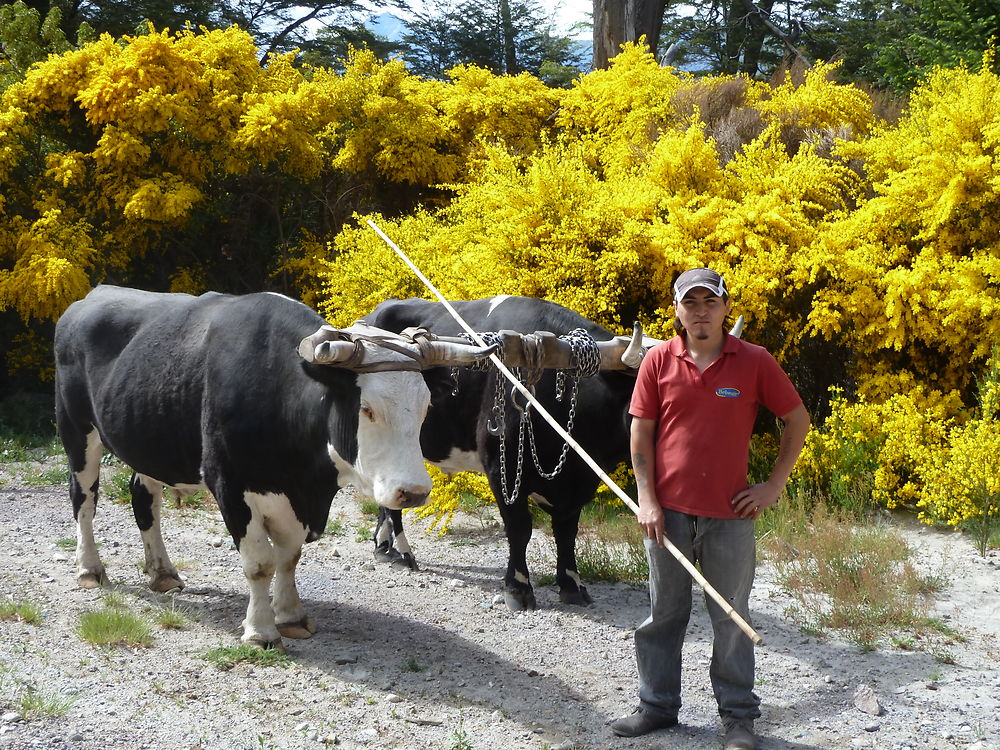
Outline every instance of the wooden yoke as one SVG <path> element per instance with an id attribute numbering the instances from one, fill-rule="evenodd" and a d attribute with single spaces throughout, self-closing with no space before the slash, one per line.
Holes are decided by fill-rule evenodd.
<path id="1" fill-rule="evenodd" d="M 490 341 L 496 340 L 501 344 L 502 358 L 505 366 L 521 368 L 569 370 L 579 367 L 573 348 L 567 340 L 549 331 L 537 331 L 525 334 L 510 330 L 502 330 L 497 332 L 487 332 L 479 334 Z M 600 370 L 635 370 L 641 360 L 644 341 L 642 337 L 641 326 L 637 323 L 636 328 L 638 339 L 620 335 L 609 340 L 595 342 L 600 362 Z M 436 341 L 468 343 L 468 339 L 461 337 L 431 335 L 430 339 Z M 630 351 L 632 356 L 626 356 Z"/>

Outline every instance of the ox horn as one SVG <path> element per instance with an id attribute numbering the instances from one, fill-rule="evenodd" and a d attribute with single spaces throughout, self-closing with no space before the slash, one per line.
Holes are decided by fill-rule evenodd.
<path id="1" fill-rule="evenodd" d="M 437 337 L 424 328 L 406 328 L 399 334 L 408 341 L 412 341 L 419 353 L 419 360 L 423 368 L 442 366 L 455 366 L 472 365 L 488 357 L 498 349 L 499 343 L 481 347 L 463 339 L 451 337 Z"/>
<path id="2" fill-rule="evenodd" d="M 648 349 L 664 341 L 643 334 L 641 324 L 637 320 L 634 324 L 632 339 L 621 358 L 624 365 L 631 369 L 637 369 Z M 729 333 L 736 338 L 741 338 L 744 329 L 745 321 L 744 315 L 740 315 L 734 324 Z"/>
<path id="3" fill-rule="evenodd" d="M 314 333 L 302 339 L 298 347 L 298 353 L 306 362 L 318 364 L 333 365 L 345 362 L 356 355 L 357 348 L 355 344 L 345 332 L 328 325 L 323 325 Z"/>
<path id="4" fill-rule="evenodd" d="M 644 355 L 642 326 L 639 321 L 635 321 L 633 327 L 633 334 L 625 351 L 621 356 L 621 361 L 627 368 L 634 369 L 638 369 Z"/>

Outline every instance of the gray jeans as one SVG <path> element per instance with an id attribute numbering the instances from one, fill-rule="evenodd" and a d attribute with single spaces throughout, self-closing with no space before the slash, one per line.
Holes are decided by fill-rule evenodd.
<path id="1" fill-rule="evenodd" d="M 668 550 L 647 539 L 645 545 L 649 565 L 650 615 L 635 631 L 640 703 L 643 710 L 657 715 L 676 717 L 681 705 L 681 652 L 692 605 L 692 578 Z M 753 521 L 745 519 L 714 519 L 664 510 L 666 535 L 687 558 L 699 563 L 704 576 L 744 619 L 750 622 L 748 602 L 755 571 L 755 543 Z M 710 668 L 710 679 L 722 719 L 753 720 L 760 716 L 759 699 L 753 692 L 755 659 L 752 642 L 706 593 L 705 598 L 714 630 L 713 652 Z"/>

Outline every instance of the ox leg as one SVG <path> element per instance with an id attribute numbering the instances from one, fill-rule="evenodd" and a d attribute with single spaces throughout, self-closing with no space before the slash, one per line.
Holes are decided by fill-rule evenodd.
<path id="1" fill-rule="evenodd" d="M 149 578 L 149 586 L 152 591 L 163 592 L 183 588 L 184 584 L 179 573 L 170 560 L 162 538 L 161 528 L 162 500 L 163 484 L 143 475 L 135 473 L 131 476 L 130 487 L 133 513 L 143 541 L 145 563 L 144 571 Z"/>
<path id="2" fill-rule="evenodd" d="M 557 581 L 560 591 L 560 599 L 562 603 L 586 606 L 593 604 L 593 600 L 587 591 L 577 570 L 575 547 L 579 523 L 580 509 L 578 508 L 566 516 L 552 516 L 552 530 L 557 552 Z"/>
<path id="3" fill-rule="evenodd" d="M 273 608 L 277 629 L 282 636 L 295 639 L 308 639 L 316 632 L 317 628 L 314 620 L 306 614 L 298 593 L 295 581 L 295 570 L 301 554 L 301 545 L 275 545 L 275 559 L 276 563 Z"/>
<path id="4" fill-rule="evenodd" d="M 509 556 L 507 569 L 504 580 L 504 600 L 511 611 L 535 610 L 537 605 L 531 584 L 526 559 L 526 549 L 531 537 L 532 525 L 527 499 L 522 496 L 509 505 L 498 499 L 498 505 L 504 522 L 509 548 Z M 503 496 L 495 491 L 498 498 Z"/>
<path id="5" fill-rule="evenodd" d="M 229 480 L 217 467 L 206 465 L 204 471 L 205 483 L 215 497 L 227 527 L 240 554 L 243 571 L 248 583 L 249 599 L 246 616 L 242 624 L 243 632 L 240 642 L 260 649 L 273 648 L 284 651 L 281 637 L 275 625 L 274 613 L 270 601 L 270 584 L 275 572 L 275 554 L 269 539 L 263 515 L 255 505 L 256 494 L 244 492 L 242 486 Z"/>
<path id="6" fill-rule="evenodd" d="M 250 594 L 246 616 L 242 624 L 244 632 L 241 641 L 245 644 L 264 649 L 273 648 L 284 651 L 280 634 L 275 624 L 275 619 L 270 600 L 270 586 L 275 570 L 276 564 L 274 551 L 260 516 L 253 514 L 241 539 L 237 539 L 243 570 L 247 580 Z"/>
<path id="7" fill-rule="evenodd" d="M 375 550 L 374 555 L 376 562 L 390 563 L 396 566 L 404 566 L 414 571 L 418 570 L 414 555 L 406 537 L 402 522 L 401 509 L 390 509 L 380 506 L 378 518 L 374 534 Z"/>
<path id="8" fill-rule="evenodd" d="M 70 464 L 70 492 L 74 516 L 77 523 L 77 543 L 76 556 L 78 585 L 84 589 L 97 588 L 107 583 L 106 569 L 99 555 L 94 534 L 93 523 L 96 512 L 100 463 L 103 447 L 96 429 L 77 441 L 60 424 L 60 431 Z"/>
<path id="9" fill-rule="evenodd" d="M 315 621 L 307 615 L 301 602 L 295 579 L 296 570 L 308 530 L 296 520 L 290 506 L 286 512 L 268 517 L 265 526 L 273 544 L 274 568 L 274 583 L 272 608 L 277 629 L 282 636 L 295 639 L 310 638 L 317 630 Z M 283 498 L 278 502 L 288 502 Z"/>

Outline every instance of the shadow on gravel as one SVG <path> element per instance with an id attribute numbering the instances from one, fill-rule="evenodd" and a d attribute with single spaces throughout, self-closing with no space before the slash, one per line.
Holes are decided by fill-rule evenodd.
<path id="1" fill-rule="evenodd" d="M 712 716 L 688 716 L 706 725 L 685 725 L 638 739 L 615 738 L 605 724 L 609 719 L 589 696 L 541 667 L 504 657 L 504 631 L 531 627 L 532 612 L 513 619 L 506 611 L 484 609 L 478 633 L 496 633 L 496 643 L 487 647 L 473 641 L 448 618 L 447 589 L 428 589 L 428 596 L 441 601 L 441 617 L 428 621 L 417 620 L 403 612 L 382 611 L 351 602 L 303 597 L 303 602 L 320 629 L 311 640 L 284 640 L 289 656 L 298 663 L 316 668 L 338 679 L 397 694 L 418 705 L 425 705 L 430 717 L 436 705 L 477 706 L 498 710 L 551 744 L 570 742 L 606 747 L 694 750 L 719 747 L 719 735 Z M 838 681 L 878 683 L 883 692 L 927 677 L 937 665 L 930 655 L 919 653 L 859 652 L 855 647 L 808 638 L 782 620 L 755 610 L 755 626 L 767 641 L 757 652 L 759 679 L 781 684 L 792 661 L 799 663 L 797 679 L 812 672 L 818 688 L 797 693 L 781 705 L 770 705 L 764 688 L 764 715 L 758 725 L 762 747 L 771 750 L 821 750 L 829 745 L 780 739 L 772 735 L 787 722 L 801 724 L 804 715 L 816 725 L 837 727 L 849 697 L 837 683 L 825 685 L 821 676 L 831 673 Z M 201 624 L 218 629 L 224 645 L 236 645 L 247 599 L 245 593 L 208 586 L 186 589 L 176 595 L 176 603 L 194 614 Z M 702 603 L 696 602 L 687 640 L 697 654 L 707 653 L 712 630 Z M 626 606 L 608 619 L 641 621 L 647 606 L 644 591 L 628 591 Z M 685 659 L 685 684 L 708 681 L 707 659 Z M 142 587 L 122 586 L 146 600 L 157 597 Z M 562 609 L 589 616 L 600 613 L 600 607 Z M 546 653 L 547 643 L 538 642 L 538 654 Z M 315 589 L 315 579 L 302 586 Z"/>

